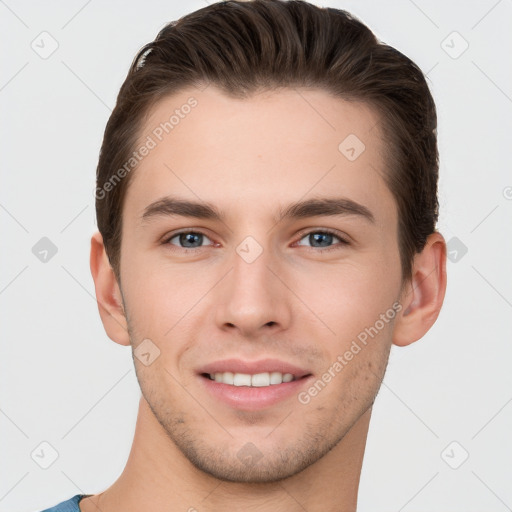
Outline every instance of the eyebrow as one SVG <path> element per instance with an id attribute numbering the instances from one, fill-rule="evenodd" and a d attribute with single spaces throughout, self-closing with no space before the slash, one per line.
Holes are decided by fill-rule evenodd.
<path id="1" fill-rule="evenodd" d="M 276 222 L 291 219 L 300 219 L 318 216 L 344 216 L 353 215 L 361 217 L 374 224 L 376 219 L 373 214 L 367 207 L 347 198 L 330 198 L 326 197 L 306 200 L 293 203 L 284 208 L 280 208 Z M 143 222 L 148 221 L 153 218 L 163 216 L 177 216 L 224 221 L 226 215 L 208 202 L 198 202 L 167 196 L 152 203 L 145 208 L 141 216 Z"/>

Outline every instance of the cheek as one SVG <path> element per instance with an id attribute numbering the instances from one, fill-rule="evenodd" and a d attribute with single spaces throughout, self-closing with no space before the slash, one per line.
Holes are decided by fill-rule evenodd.
<path id="1" fill-rule="evenodd" d="M 297 294 L 303 298 L 310 309 L 316 313 L 333 338 L 339 339 L 338 343 L 348 338 L 356 336 L 361 330 L 372 325 L 390 308 L 399 296 L 400 284 L 400 269 L 390 265 L 380 265 L 376 261 L 371 264 L 345 264 L 330 268 L 328 272 L 322 272 L 322 276 L 315 276 L 314 272 L 304 273 L 297 282 Z"/>
<path id="2" fill-rule="evenodd" d="M 132 252 L 123 262 L 122 273 L 123 292 L 129 313 L 132 327 L 139 337 L 152 339 L 161 346 L 161 350 L 169 351 L 169 344 L 178 349 L 179 340 L 188 338 L 182 334 L 187 331 L 190 321 L 200 310 L 203 303 L 201 301 L 214 286 L 218 278 L 213 272 L 211 267 L 202 267 L 191 265 L 170 264 L 164 261 L 161 254 L 154 258 L 141 253 Z"/>

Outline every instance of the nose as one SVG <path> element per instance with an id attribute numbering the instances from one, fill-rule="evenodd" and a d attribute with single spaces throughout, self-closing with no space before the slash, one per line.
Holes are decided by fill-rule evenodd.
<path id="1" fill-rule="evenodd" d="M 258 258 L 251 262 L 247 261 L 236 252 L 233 258 L 233 268 L 226 277 L 218 288 L 216 297 L 217 305 L 216 321 L 220 329 L 227 330 L 236 330 L 241 337 L 252 338 L 289 328 L 291 318 L 291 303 L 293 295 L 286 285 L 286 279 L 282 272 L 276 257 L 271 255 L 271 251 L 264 250 Z"/>

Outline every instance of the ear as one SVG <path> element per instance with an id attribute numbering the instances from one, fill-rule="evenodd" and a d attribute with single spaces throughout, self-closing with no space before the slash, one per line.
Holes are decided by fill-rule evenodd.
<path id="1" fill-rule="evenodd" d="M 121 345 L 129 346 L 130 342 L 122 299 L 121 291 L 105 250 L 101 233 L 97 232 L 92 235 L 91 242 L 90 265 L 92 275 L 94 282 L 98 307 L 101 319 L 106 332 L 110 339 Z"/>
<path id="2" fill-rule="evenodd" d="M 446 243 L 443 236 L 436 231 L 428 237 L 424 248 L 421 253 L 416 254 L 413 264 L 412 277 L 402 291 L 400 302 L 403 307 L 395 323 L 393 335 L 393 343 L 398 346 L 406 346 L 423 337 L 432 326 L 436 320 L 443 304 L 446 288 L 447 279 L 446 274 Z"/>

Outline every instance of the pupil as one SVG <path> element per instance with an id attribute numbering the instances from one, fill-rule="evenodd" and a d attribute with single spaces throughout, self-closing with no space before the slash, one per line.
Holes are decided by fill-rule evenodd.
<path id="1" fill-rule="evenodd" d="M 313 239 L 315 243 L 316 242 L 320 242 L 320 246 L 325 246 L 329 245 L 330 242 L 332 242 L 332 237 L 333 235 L 326 233 L 314 233 L 310 235 L 310 244 L 314 246 L 314 243 L 311 243 Z"/>
<path id="2" fill-rule="evenodd" d="M 199 237 L 202 237 L 202 235 L 198 233 L 184 233 L 186 234 L 181 234 L 180 239 L 180 243 L 186 247 L 192 246 L 187 244 L 191 243 L 189 244 L 194 244 L 194 240 L 195 242 L 199 241 L 200 242 L 203 240 Z M 198 244 L 201 245 L 201 243 Z"/>

